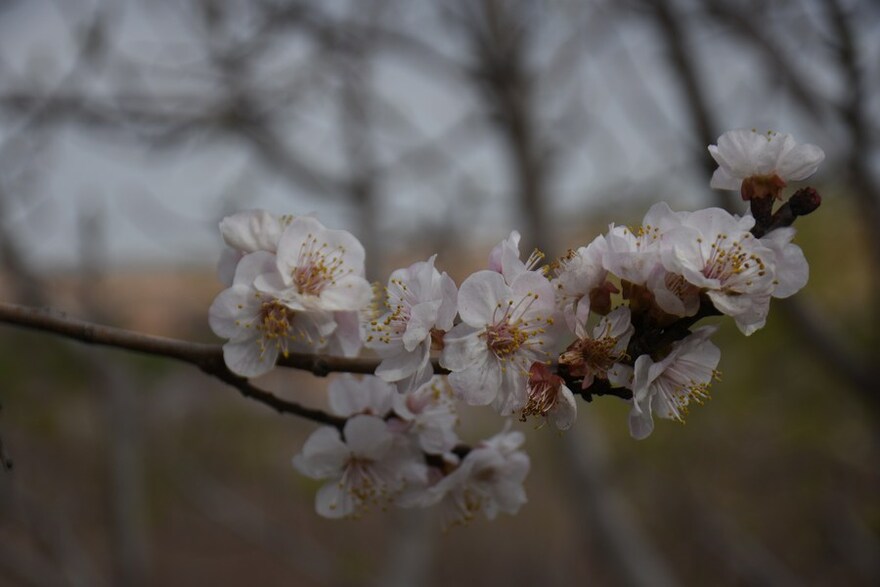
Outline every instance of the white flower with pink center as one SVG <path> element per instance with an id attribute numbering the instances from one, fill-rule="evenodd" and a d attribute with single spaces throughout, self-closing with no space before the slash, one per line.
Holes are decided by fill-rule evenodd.
<path id="1" fill-rule="evenodd" d="M 404 394 L 395 393 L 393 397 L 394 410 L 396 417 L 389 420 L 389 428 L 407 435 L 428 454 L 444 454 L 452 450 L 459 440 L 454 428 L 458 425 L 458 417 L 455 410 L 454 398 L 440 376 L 434 376 L 426 383 L 412 392 Z"/>
<path id="2" fill-rule="evenodd" d="M 644 218 L 641 226 L 633 230 L 623 226 L 611 226 L 605 238 L 606 243 L 603 258 L 603 265 L 607 270 L 621 279 L 637 285 L 644 285 L 652 274 L 661 263 L 662 236 L 679 225 L 690 214 L 686 212 L 673 212 L 664 201 L 652 206 Z"/>
<path id="3" fill-rule="evenodd" d="M 669 272 L 683 276 L 686 281 L 705 292 L 719 311 L 734 318 L 738 327 L 744 334 L 749 335 L 764 325 L 769 308 L 770 297 L 777 285 L 776 272 L 776 254 L 750 233 L 755 220 L 750 216 L 739 218 L 719 208 L 709 208 L 692 213 L 682 222 L 682 226 L 667 233 L 663 253 L 663 264 Z"/>
<path id="4" fill-rule="evenodd" d="M 811 144 L 799 145 L 790 134 L 770 131 L 759 133 L 755 129 L 728 131 L 718 138 L 718 145 L 709 145 L 708 150 L 719 166 L 711 178 L 710 186 L 715 189 L 741 190 L 745 199 L 770 193 L 777 193 L 788 181 L 805 179 L 814 174 L 825 156 L 823 149 Z"/>
<path id="5" fill-rule="evenodd" d="M 359 517 L 372 507 L 381 507 L 393 501 L 396 495 L 409 483 L 425 483 L 426 467 L 413 452 L 402 447 L 382 419 L 367 415 L 357 415 L 347 421 L 341 436 L 338 429 L 330 427 L 319 428 L 307 440 L 301 452 L 293 458 L 293 466 L 304 475 L 313 479 L 329 480 L 316 494 L 316 509 L 318 514 L 330 518 Z"/>
<path id="6" fill-rule="evenodd" d="M 254 282 L 262 275 L 275 271 L 275 255 L 265 251 L 258 251 L 244 256 L 238 264 L 231 286 L 216 297 L 209 310 L 209 324 L 216 335 L 229 339 L 223 346 L 224 359 L 230 370 L 242 376 L 253 377 L 266 373 L 273 368 L 279 355 L 285 355 L 292 351 L 307 351 L 324 345 L 327 336 L 337 327 L 330 312 L 302 312 L 294 311 L 273 295 L 259 291 L 254 286 Z"/>
<path id="7" fill-rule="evenodd" d="M 284 229 L 278 243 L 276 257 L 277 271 L 260 277 L 255 284 L 259 290 L 271 293 L 282 299 L 293 310 L 342 312 L 363 310 L 370 302 L 373 290 L 364 277 L 364 249 L 358 240 L 348 231 L 328 229 L 313 217 L 297 217 Z"/>
<path id="8" fill-rule="evenodd" d="M 399 392 L 412 391 L 430 380 L 433 373 L 430 357 L 433 340 L 442 338 L 443 333 L 451 329 L 456 315 L 457 289 L 451 278 L 445 273 L 441 274 L 434 266 L 436 255 L 425 262 L 418 262 L 407 268 L 393 271 L 388 282 L 386 304 L 389 311 L 371 322 L 366 329 L 366 347 L 376 349 L 383 359 L 376 371 L 376 375 L 389 382 L 396 382 Z"/>
<path id="9" fill-rule="evenodd" d="M 652 414 L 665 418 L 683 422 L 690 402 L 701 404 L 707 397 L 710 383 L 718 375 L 716 370 L 720 357 L 720 350 L 709 339 L 718 327 L 706 326 L 696 330 L 686 338 L 674 344 L 670 353 L 661 360 L 655 362 L 649 355 L 642 355 L 636 360 L 633 371 L 633 405 L 629 419 L 630 432 L 635 439 L 643 439 L 651 434 L 654 426 Z"/>
<path id="10" fill-rule="evenodd" d="M 455 470 L 427 489 L 421 505 L 439 502 L 446 525 L 460 524 L 469 522 L 482 512 L 491 521 L 500 513 L 515 514 L 527 500 L 523 484 L 531 465 L 528 456 L 518 449 L 523 445 L 524 438 L 521 432 L 509 432 L 507 425 L 504 431 L 478 445 L 467 454 Z"/>
<path id="11" fill-rule="evenodd" d="M 526 384 L 531 366 L 535 361 L 546 361 L 554 338 L 550 328 L 555 322 L 554 289 L 548 280 L 538 273 L 529 271 L 518 275 L 509 286 L 500 273 L 484 270 L 473 274 L 464 281 L 459 289 L 458 306 L 462 322 L 451 329 L 444 338 L 444 348 L 440 360 L 442 365 L 450 370 L 449 382 L 458 396 L 471 405 L 491 405 L 502 414 L 512 414 L 527 402 Z"/>

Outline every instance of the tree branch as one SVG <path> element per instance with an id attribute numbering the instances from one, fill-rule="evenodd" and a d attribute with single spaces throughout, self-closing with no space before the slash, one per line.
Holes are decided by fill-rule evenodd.
<path id="1" fill-rule="evenodd" d="M 345 419 L 286 400 L 253 385 L 245 378 L 231 372 L 225 364 L 221 345 L 192 342 L 151 335 L 74 319 L 54 311 L 0 302 L 0 321 L 26 328 L 55 334 L 85 343 L 124 349 L 149 355 L 173 359 L 193 365 L 208 374 L 236 388 L 243 396 L 268 406 L 283 414 L 290 414 L 341 428 L 344 424 Z M 379 359 L 334 357 L 300 353 L 291 353 L 279 359 L 278 365 L 310 372 L 315 375 L 321 377 L 333 372 L 372 374 L 379 363 Z M 439 374 L 448 373 L 434 360 L 434 371 Z"/>

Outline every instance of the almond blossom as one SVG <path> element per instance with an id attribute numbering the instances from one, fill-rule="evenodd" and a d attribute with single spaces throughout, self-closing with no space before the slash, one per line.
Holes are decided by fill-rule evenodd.
<path id="1" fill-rule="evenodd" d="M 755 129 L 728 131 L 718 138 L 718 145 L 709 145 L 708 150 L 719 166 L 714 172 L 710 184 L 713 189 L 740 190 L 745 200 L 766 195 L 777 195 L 788 181 L 805 179 L 814 174 L 825 157 L 823 150 L 816 145 L 808 144 L 799 145 L 790 134 L 770 131 L 759 133 Z"/>
<path id="2" fill-rule="evenodd" d="M 364 277 L 364 249 L 358 240 L 348 231 L 328 229 L 315 218 L 301 216 L 293 219 L 282 232 L 278 242 L 276 257 L 277 272 L 263 274 L 256 282 L 256 287 L 262 291 L 276 295 L 292 310 L 305 311 L 361 311 L 368 305 L 372 296 L 372 288 Z"/>
<path id="3" fill-rule="evenodd" d="M 556 263 L 555 276 L 552 282 L 555 287 L 559 307 L 570 330 L 576 331 L 577 325 L 586 323 L 592 307 L 606 306 L 610 304 L 610 294 L 617 291 L 606 279 L 608 272 L 602 263 L 608 247 L 604 236 L 600 235 L 585 247 L 580 247 L 575 251 L 571 251 Z"/>
<path id="4" fill-rule="evenodd" d="M 776 276 L 776 253 L 749 232 L 755 221 L 751 216 L 737 217 L 719 208 L 708 208 L 690 214 L 679 227 L 666 234 L 662 260 L 664 267 L 672 273 L 681 275 L 689 283 L 705 292 L 719 311 L 732 317 L 743 334 L 750 335 L 764 325 L 769 308 L 769 300 L 778 283 Z"/>
<path id="5" fill-rule="evenodd" d="M 538 265 L 545 256 L 539 250 L 534 250 L 525 262 L 520 259 L 519 243 L 521 239 L 519 231 L 513 230 L 507 239 L 496 245 L 490 253 L 488 266 L 490 270 L 501 273 L 508 285 L 522 273 L 535 270 Z"/>
<path id="6" fill-rule="evenodd" d="M 459 441 L 455 429 L 459 421 L 455 410 L 454 399 L 441 377 L 435 376 L 412 392 L 404 394 L 396 393 L 392 397 L 395 417 L 389 421 L 389 426 L 395 431 L 409 436 L 427 454 L 445 454 L 452 450 Z"/>
<path id="7" fill-rule="evenodd" d="M 662 417 L 683 422 L 690 402 L 702 403 L 708 396 L 708 389 L 712 380 L 717 374 L 716 368 L 720 359 L 720 350 L 708 338 L 718 330 L 716 326 L 706 326 L 696 330 L 686 338 L 674 344 L 668 355 L 657 362 L 648 355 L 638 356 L 633 369 L 633 406 L 630 413 L 629 422 L 631 435 L 637 439 L 643 439 L 650 435 L 654 426 L 652 412 Z"/>
<path id="8" fill-rule="evenodd" d="M 223 346 L 224 360 L 228 367 L 239 376 L 252 377 L 266 373 L 274 367 L 279 354 L 284 355 L 291 351 L 302 351 L 320 347 L 325 339 L 336 327 L 332 314 L 325 312 L 300 312 L 292 310 L 288 305 L 272 295 L 255 289 L 254 283 L 260 276 L 275 270 L 276 262 L 274 254 L 264 251 L 258 251 L 244 256 L 238 264 L 231 286 L 216 297 L 209 310 L 209 324 L 216 335 L 229 339 Z"/>
<path id="9" fill-rule="evenodd" d="M 456 312 L 457 289 L 451 278 L 445 273 L 441 274 L 434 266 L 436 255 L 425 262 L 418 262 L 405 269 L 398 269 L 391 274 L 386 291 L 388 312 L 368 324 L 365 341 L 366 346 L 377 350 L 384 359 L 376 369 L 375 374 L 388 382 L 396 382 L 401 392 L 412 391 L 430 380 L 433 373 L 430 357 L 432 342 L 452 328 Z"/>
<path id="10" fill-rule="evenodd" d="M 454 471 L 442 478 L 423 492 L 420 499 L 411 504 L 424 506 L 439 503 L 446 526 L 470 522 L 481 512 L 490 520 L 494 519 L 500 512 L 514 514 L 528 501 L 522 484 L 530 468 L 529 456 L 519 450 L 525 440 L 521 432 L 508 431 L 509 424 L 502 432 L 484 441 L 468 452 Z"/>
<path id="11" fill-rule="evenodd" d="M 293 466 L 306 477 L 328 481 L 316 494 L 316 512 L 327 518 L 359 517 L 372 507 L 390 503 L 408 483 L 425 483 L 425 466 L 415 453 L 400 444 L 382 419 L 368 415 L 357 415 L 347 420 L 342 433 L 334 427 L 321 427 L 308 438 L 301 452 L 293 458 Z"/>
<path id="12" fill-rule="evenodd" d="M 328 400 L 331 411 L 338 416 L 348 417 L 358 414 L 372 415 L 383 418 L 391 412 L 394 396 L 397 392 L 393 386 L 376 377 L 366 376 L 359 378 L 349 373 L 345 373 L 333 378 L 328 387 Z"/>
<path id="13" fill-rule="evenodd" d="M 555 303 L 553 287 L 548 280 L 536 272 L 528 271 L 521 273 L 508 285 L 500 273 L 484 270 L 473 274 L 464 281 L 459 289 L 458 306 L 462 322 L 451 329 L 444 338 L 444 349 L 439 362 L 450 370 L 449 381 L 458 396 L 471 405 L 491 405 L 502 414 L 512 414 L 527 402 L 526 385 L 530 367 L 535 361 L 546 360 L 548 350 L 554 339 L 548 329 L 554 322 Z"/>

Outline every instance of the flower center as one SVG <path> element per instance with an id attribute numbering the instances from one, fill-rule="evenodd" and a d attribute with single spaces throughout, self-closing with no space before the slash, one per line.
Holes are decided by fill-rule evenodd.
<path id="1" fill-rule="evenodd" d="M 295 338 L 294 329 L 294 323 L 297 313 L 276 300 L 262 303 L 255 327 L 261 332 L 259 343 L 262 354 L 269 345 L 273 345 L 286 356 L 288 352 L 288 342 Z"/>
<path id="2" fill-rule="evenodd" d="M 562 377 L 553 374 L 544 364 L 535 362 L 530 370 L 530 377 L 528 383 L 528 402 L 521 412 L 520 421 L 525 422 L 529 416 L 544 416 L 551 411 L 557 403 L 560 387 L 563 383 Z"/>
<path id="3" fill-rule="evenodd" d="M 747 250 L 739 240 L 727 242 L 729 238 L 727 234 L 719 234 L 711 245 L 709 257 L 706 261 L 702 272 L 705 277 L 717 280 L 723 284 L 731 280 L 744 275 L 755 275 L 762 277 L 766 274 L 766 266 L 761 258 Z M 745 285 L 751 285 L 751 280 L 747 280 Z M 750 238 L 749 234 L 744 238 Z"/>
<path id="4" fill-rule="evenodd" d="M 618 339 L 607 334 L 597 339 L 586 337 L 574 341 L 559 357 L 559 363 L 566 366 L 569 373 L 576 377 L 583 377 L 591 373 L 598 378 L 607 378 L 607 371 L 618 361 L 623 358 L 625 352 L 616 350 Z"/>
<path id="5" fill-rule="evenodd" d="M 318 296 L 329 285 L 335 284 L 336 280 L 347 272 L 342 257 L 345 251 L 343 247 L 330 248 L 327 243 L 319 243 L 318 239 L 309 233 L 301 246 L 296 266 L 293 270 L 292 275 L 293 282 L 300 294 Z"/>

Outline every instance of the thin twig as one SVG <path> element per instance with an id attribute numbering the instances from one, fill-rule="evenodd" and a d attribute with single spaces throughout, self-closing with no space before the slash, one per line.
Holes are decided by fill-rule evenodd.
<path id="1" fill-rule="evenodd" d="M 264 404 L 283 414 L 292 414 L 318 422 L 339 427 L 344 426 L 344 419 L 286 400 L 253 385 L 245 378 L 231 372 L 224 363 L 221 345 L 200 343 L 151 335 L 74 319 L 54 311 L 0 302 L 0 321 L 26 328 L 52 333 L 86 343 L 123 349 L 178 360 L 195 366 L 204 372 L 236 388 L 244 396 Z M 317 376 L 325 376 L 331 372 L 374 373 L 379 359 L 334 357 L 299 353 L 291 353 L 278 361 L 280 366 L 308 371 Z M 435 362 L 435 372 L 442 373 L 447 372 Z"/>

